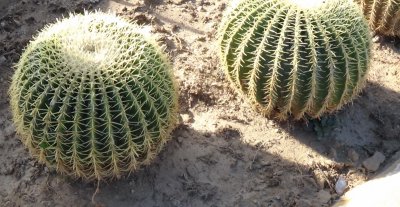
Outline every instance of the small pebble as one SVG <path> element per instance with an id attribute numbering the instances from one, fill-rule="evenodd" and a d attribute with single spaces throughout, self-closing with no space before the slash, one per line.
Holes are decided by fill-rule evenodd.
<path id="1" fill-rule="evenodd" d="M 336 193 L 340 195 L 342 195 L 347 187 L 347 183 L 346 179 L 342 176 L 340 176 L 336 183 L 335 188 Z"/>
<path id="2" fill-rule="evenodd" d="M 365 168 L 369 171 L 374 172 L 378 170 L 380 166 L 385 160 L 385 156 L 380 152 L 375 152 L 373 156 L 367 159 L 362 163 Z"/>
<path id="3" fill-rule="evenodd" d="M 373 42 L 376 43 L 380 41 L 381 37 L 379 35 L 375 35 L 372 39 Z"/>

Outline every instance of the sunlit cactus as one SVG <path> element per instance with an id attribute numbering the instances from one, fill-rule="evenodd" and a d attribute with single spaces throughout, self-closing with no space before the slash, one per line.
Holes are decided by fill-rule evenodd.
<path id="1" fill-rule="evenodd" d="M 96 12 L 83 15 L 74 15 L 48 26 L 28 45 L 16 67 L 9 92 L 13 117 L 18 134 L 31 153 L 41 161 L 63 173 L 91 180 L 96 180 L 119 177 L 136 169 L 143 164 L 147 164 L 160 150 L 168 138 L 176 122 L 177 104 L 177 93 L 170 65 L 163 53 L 144 30 L 137 26 L 111 14 Z"/>
<path id="2" fill-rule="evenodd" d="M 391 36 L 400 36 L 400 0 L 356 0 L 361 6 L 365 16 L 368 20 L 370 28 L 376 33 L 379 34 Z"/>
<path id="3" fill-rule="evenodd" d="M 273 116 L 279 119 L 286 119 L 290 114 L 298 119 L 305 116 L 318 117 L 326 112 L 332 112 L 340 108 L 358 94 L 365 83 L 370 57 L 370 37 L 367 24 L 364 19 L 360 8 L 352 0 L 313 0 L 309 1 L 297 0 L 244 0 L 235 2 L 226 14 L 220 29 L 220 51 L 221 61 L 227 75 L 235 87 L 242 93 L 254 104 L 255 108 L 267 116 Z"/>

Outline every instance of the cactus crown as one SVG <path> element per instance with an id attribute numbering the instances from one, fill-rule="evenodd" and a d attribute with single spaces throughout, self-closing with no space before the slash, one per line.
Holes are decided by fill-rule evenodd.
<path id="1" fill-rule="evenodd" d="M 308 0 L 304 1 L 294 0 L 288 0 L 288 3 L 290 3 L 300 8 L 305 9 L 319 8 L 324 2 L 326 0 Z"/>
<path id="2" fill-rule="evenodd" d="M 177 102 L 177 93 L 169 62 L 161 51 L 137 25 L 127 22 L 111 14 L 96 12 L 83 15 L 72 15 L 68 18 L 48 26 L 30 43 L 20 59 L 9 90 L 14 122 L 23 142 L 34 156 L 51 166 L 55 166 L 59 172 L 90 179 L 97 179 L 117 177 L 134 170 L 140 165 L 148 163 L 161 148 L 167 139 L 176 122 Z"/>
<path id="3" fill-rule="evenodd" d="M 379 34 L 387 35 L 392 36 L 400 36 L 400 0 L 356 0 L 361 6 L 365 16 L 368 20 L 370 28 L 375 32 Z"/>
<path id="4" fill-rule="evenodd" d="M 316 118 L 325 112 L 334 111 L 352 99 L 360 90 L 364 84 L 370 56 L 370 38 L 367 25 L 357 5 L 350 0 L 315 0 L 310 2 L 299 0 L 242 0 L 229 10 L 220 29 L 220 56 L 227 75 L 235 87 L 251 100 L 255 107 L 267 116 L 274 114 L 281 119 L 287 118 L 289 114 L 293 114 L 296 118 L 301 118 L 306 114 Z"/>

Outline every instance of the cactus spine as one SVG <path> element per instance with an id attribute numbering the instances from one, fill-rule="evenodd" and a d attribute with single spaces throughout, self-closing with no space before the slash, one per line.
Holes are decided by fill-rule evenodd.
<path id="1" fill-rule="evenodd" d="M 148 163 L 159 151 L 168 138 L 176 122 L 177 104 L 177 93 L 169 62 L 158 47 L 148 38 L 149 34 L 143 34 L 142 29 L 113 15 L 98 12 L 75 15 L 46 27 L 28 46 L 17 65 L 9 92 L 14 121 L 18 132 L 23 142 L 34 156 L 60 172 L 92 180 L 118 177 L 135 170 L 138 166 Z"/>
<path id="2" fill-rule="evenodd" d="M 356 0 L 361 6 L 365 16 L 367 18 L 370 27 L 375 33 L 384 35 L 393 36 L 400 36 L 400 0 Z"/>
<path id="3" fill-rule="evenodd" d="M 365 82 L 370 56 L 370 38 L 367 24 L 360 10 L 355 3 L 349 0 L 315 0 L 311 1 L 293 0 L 241 0 L 227 12 L 220 30 L 220 56 L 227 75 L 235 87 L 246 96 L 247 96 L 257 109 L 267 116 L 273 115 L 280 119 L 286 119 L 290 113 L 296 118 L 301 118 L 306 114 L 312 117 L 318 117 L 325 112 L 331 112 L 340 108 L 358 94 Z"/>

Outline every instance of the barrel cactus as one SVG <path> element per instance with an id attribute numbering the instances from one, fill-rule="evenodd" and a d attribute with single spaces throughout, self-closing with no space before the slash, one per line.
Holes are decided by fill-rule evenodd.
<path id="1" fill-rule="evenodd" d="M 325 112 L 332 112 L 340 108 L 358 94 L 365 82 L 369 64 L 371 39 L 368 30 L 368 26 L 358 5 L 350 0 L 314 0 L 310 1 L 296 0 L 241 0 L 234 4 L 225 15 L 220 31 L 220 54 L 222 65 L 233 86 L 248 98 L 255 108 L 265 115 L 285 119 L 292 115 L 298 119 L 306 116 L 318 117 Z"/>
<path id="2" fill-rule="evenodd" d="M 361 6 L 365 16 L 367 18 L 370 27 L 375 33 L 384 35 L 393 36 L 400 36 L 400 0 L 356 0 Z"/>
<path id="3" fill-rule="evenodd" d="M 73 15 L 44 28 L 27 47 L 16 66 L 16 71 L 13 77 L 9 92 L 13 117 L 18 134 L 33 156 L 50 166 L 56 168 L 58 172 L 91 180 L 95 180 L 116 178 L 133 171 L 143 164 L 147 164 L 159 151 L 168 138 L 177 120 L 177 92 L 170 65 L 162 51 L 149 37 L 142 28 L 111 14 L 97 12 L 80 15 Z"/>

